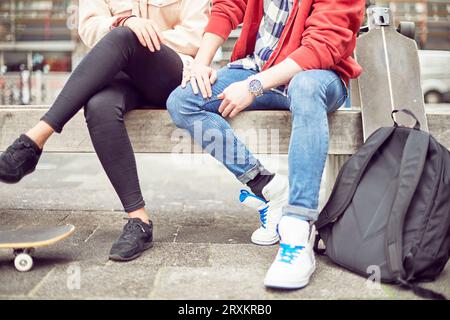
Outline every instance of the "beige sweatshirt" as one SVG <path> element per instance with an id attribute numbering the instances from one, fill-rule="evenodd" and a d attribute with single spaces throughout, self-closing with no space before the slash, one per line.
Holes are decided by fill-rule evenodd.
<path id="1" fill-rule="evenodd" d="M 164 38 L 164 44 L 168 46 L 178 53 L 185 64 L 190 63 L 199 49 L 204 30 L 208 22 L 210 11 L 210 0 L 79 0 L 79 34 L 81 39 L 87 46 L 91 48 L 106 34 L 110 31 L 113 23 L 121 16 L 133 14 L 139 17 L 151 19 L 157 23 L 163 34 Z"/>

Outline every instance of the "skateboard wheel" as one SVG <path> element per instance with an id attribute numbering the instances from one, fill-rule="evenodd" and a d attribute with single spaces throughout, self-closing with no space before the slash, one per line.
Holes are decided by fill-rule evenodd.
<path id="1" fill-rule="evenodd" d="M 403 35 L 409 38 L 414 40 L 415 38 L 416 28 L 414 22 L 402 21 L 399 25 L 397 29 L 398 32 Z"/>
<path id="2" fill-rule="evenodd" d="M 28 254 L 24 253 L 20 253 L 15 257 L 14 264 L 16 269 L 21 272 L 25 272 L 30 270 L 33 266 L 33 261 L 32 257 Z"/>

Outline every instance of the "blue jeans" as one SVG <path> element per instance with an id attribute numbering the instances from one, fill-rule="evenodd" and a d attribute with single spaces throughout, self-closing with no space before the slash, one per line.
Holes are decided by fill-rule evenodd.
<path id="1" fill-rule="evenodd" d="M 337 74 L 328 70 L 312 70 L 298 73 L 291 81 L 288 87 L 288 97 L 276 92 L 270 91 L 259 97 L 245 110 L 279 109 L 292 111 L 292 130 L 289 148 L 289 182 L 290 186 L 289 203 L 283 210 L 284 214 L 299 216 L 308 220 L 316 221 L 318 214 L 318 202 L 320 185 L 328 150 L 328 128 L 327 113 L 332 112 L 339 108 L 347 97 L 347 89 Z M 171 93 L 167 102 L 167 108 L 174 122 L 178 127 L 188 130 L 196 142 L 219 161 L 244 184 L 256 177 L 264 168 L 261 164 L 247 148 L 235 135 L 229 124 L 218 111 L 221 101 L 216 96 L 232 83 L 244 80 L 256 73 L 251 70 L 225 68 L 218 70 L 218 79 L 212 87 L 212 98 L 204 99 L 201 94 L 195 95 L 190 86 L 183 88 L 179 87 Z"/>

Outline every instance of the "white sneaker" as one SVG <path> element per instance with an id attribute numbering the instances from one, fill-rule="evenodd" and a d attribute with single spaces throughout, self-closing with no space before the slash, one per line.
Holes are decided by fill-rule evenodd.
<path id="1" fill-rule="evenodd" d="M 308 285 L 311 276 L 315 270 L 315 259 L 313 250 L 315 238 L 315 229 L 314 224 L 311 228 L 309 222 L 294 217 L 284 216 L 281 220 L 279 225 L 280 239 L 280 248 L 274 262 L 269 269 L 264 280 L 264 285 L 268 287 L 288 289 L 297 289 L 302 288 Z"/>
<path id="2" fill-rule="evenodd" d="M 241 190 L 240 201 L 245 205 L 259 211 L 260 215 L 261 226 L 252 234 L 251 241 L 258 245 L 273 245 L 279 241 L 279 237 L 277 228 L 282 215 L 282 207 L 288 203 L 289 189 L 288 178 L 282 175 L 276 174 L 272 180 L 265 186 L 262 192 L 267 202 L 245 190 Z"/>

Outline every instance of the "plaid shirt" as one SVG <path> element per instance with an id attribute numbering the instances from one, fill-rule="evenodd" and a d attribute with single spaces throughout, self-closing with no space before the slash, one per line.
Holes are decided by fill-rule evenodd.
<path id="1" fill-rule="evenodd" d="M 254 53 L 242 59 L 229 63 L 228 66 L 231 69 L 246 69 L 253 70 L 257 72 L 261 71 L 264 65 L 271 55 L 276 47 L 280 38 L 293 6 L 293 0 L 264 0 L 264 15 L 261 21 L 255 45 Z M 276 91 L 281 91 L 285 94 L 285 85 L 276 89 Z"/>

